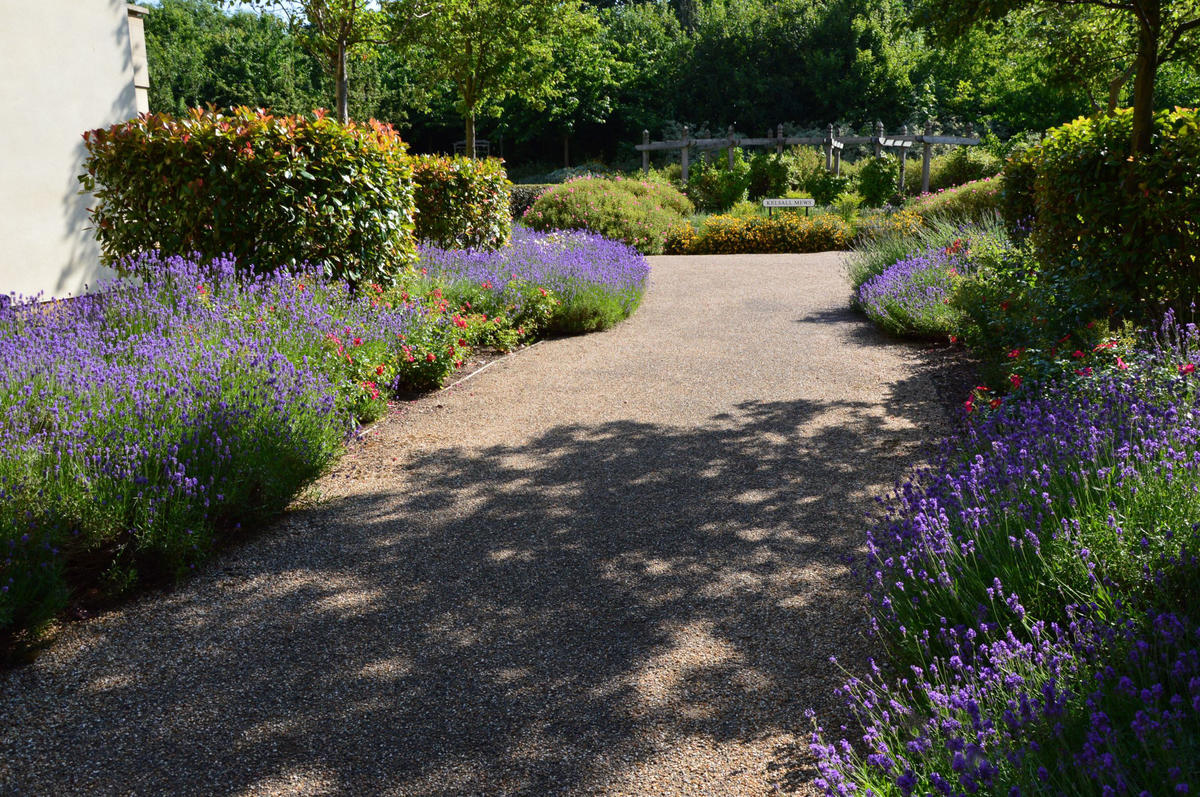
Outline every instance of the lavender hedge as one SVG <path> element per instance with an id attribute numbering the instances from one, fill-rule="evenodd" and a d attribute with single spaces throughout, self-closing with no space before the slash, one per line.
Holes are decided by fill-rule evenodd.
<path id="1" fill-rule="evenodd" d="M 822 731 L 813 735 L 823 788 L 830 794 L 1168 794 L 1200 787 L 1200 616 L 1193 597 L 1200 584 L 1200 396 L 1195 369 L 1200 356 L 1200 334 L 1194 326 L 1178 327 L 1169 321 L 1158 339 L 1122 368 L 1094 374 L 1007 402 L 949 444 L 941 460 L 902 487 L 890 503 L 888 519 L 869 536 L 871 620 L 890 650 L 887 666 L 846 684 L 843 692 L 862 723 L 862 735 L 830 742 Z"/>
<path id="2" fill-rule="evenodd" d="M 912 256 L 902 259 L 862 284 L 855 295 L 857 303 L 872 321 L 892 334 L 934 337 L 941 337 L 958 329 L 959 313 L 950 303 L 962 271 L 969 267 L 969 261 L 963 254 L 965 244 L 961 237 L 946 247 L 930 247 Z"/>
<path id="3" fill-rule="evenodd" d="M 107 592 L 119 591 L 143 578 L 176 576 L 196 565 L 219 535 L 236 531 L 242 523 L 277 512 L 332 462 L 353 425 L 383 413 L 390 392 L 437 387 L 477 343 L 509 344 L 534 335 L 550 315 L 588 307 L 627 314 L 636 307 L 649 269 L 638 253 L 592 235 L 519 236 L 513 248 L 489 254 L 425 250 L 426 275 L 410 274 L 393 293 L 374 285 L 361 292 L 306 271 L 248 275 L 229 259 L 203 265 L 187 258 L 146 256 L 125 265 L 146 280 L 120 279 L 78 299 L 47 303 L 12 297 L 0 304 L 0 637 L 38 628 L 60 611 L 73 588 L 98 584 Z M 453 295 L 469 288 L 476 306 Z"/>
<path id="4" fill-rule="evenodd" d="M 558 300 L 548 321 L 549 331 L 570 334 L 603 329 L 632 314 L 639 305 L 648 281 L 649 267 L 644 257 L 628 245 L 586 232 L 563 232 L 541 233 L 518 227 L 513 232 L 511 247 L 499 251 L 422 249 L 420 264 L 431 279 L 446 283 L 451 291 L 464 291 L 469 286 L 488 285 L 503 293 L 514 282 L 536 285 L 552 292 Z"/>

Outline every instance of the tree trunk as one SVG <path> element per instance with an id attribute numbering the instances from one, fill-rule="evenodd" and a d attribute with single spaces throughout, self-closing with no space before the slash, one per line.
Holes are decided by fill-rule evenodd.
<path id="1" fill-rule="evenodd" d="M 335 96 L 338 118 L 341 123 L 345 124 L 349 122 L 348 103 L 348 82 L 346 64 L 346 47 L 343 42 L 339 42 L 336 58 L 335 71 Z"/>
<path id="2" fill-rule="evenodd" d="M 1158 49 L 1161 26 L 1161 0 L 1143 0 L 1144 18 L 1139 26 L 1137 59 L 1135 63 L 1132 154 L 1135 158 L 1140 154 L 1148 153 L 1152 147 L 1155 81 L 1158 64 Z"/>
<path id="3" fill-rule="evenodd" d="M 475 159 L 476 155 L 475 144 L 476 137 L 475 124 L 475 117 L 472 112 L 468 112 L 464 115 L 465 125 L 465 153 L 468 158 Z"/>

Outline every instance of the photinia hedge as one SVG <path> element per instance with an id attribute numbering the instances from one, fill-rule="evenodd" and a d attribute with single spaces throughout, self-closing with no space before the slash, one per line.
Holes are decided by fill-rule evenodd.
<path id="1" fill-rule="evenodd" d="M 494 249 L 506 245 L 510 240 L 512 221 L 509 202 L 510 184 L 500 159 L 474 160 L 462 157 L 418 156 L 413 158 L 414 181 L 416 185 L 416 236 L 418 240 L 442 248 Z"/>
<path id="2" fill-rule="evenodd" d="M 355 284 L 372 282 L 389 285 L 400 271 L 416 261 L 412 168 L 405 145 L 389 126 L 375 122 L 343 125 L 317 111 L 312 117 L 280 116 L 242 107 L 223 111 L 194 109 L 184 118 L 152 113 L 111 127 L 83 133 L 89 154 L 80 182 L 96 196 L 91 216 L 105 262 L 120 269 L 126 260 L 148 251 L 213 258 L 231 254 L 243 268 L 264 272 L 307 264 L 320 265 L 328 276 Z"/>
<path id="3" fill-rule="evenodd" d="M 1152 152 L 1133 158 L 1128 154 L 1133 112 L 1125 109 L 1109 116 L 1080 119 L 1054 129 L 1039 148 L 1034 185 L 1035 217 L 1031 236 L 1046 274 L 1070 293 L 1082 312 L 1096 314 L 1112 312 L 1125 317 L 1152 317 L 1169 306 L 1186 313 L 1200 291 L 1200 111 L 1179 108 L 1156 114 Z"/>

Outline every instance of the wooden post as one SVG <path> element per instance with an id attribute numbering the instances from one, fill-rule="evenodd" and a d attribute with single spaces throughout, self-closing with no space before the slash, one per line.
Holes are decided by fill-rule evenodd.
<path id="1" fill-rule="evenodd" d="M 685 126 L 683 129 L 683 144 L 681 148 L 681 181 L 686 184 L 688 180 L 689 164 L 689 129 Z"/>
<path id="2" fill-rule="evenodd" d="M 782 156 L 784 148 L 784 139 L 783 126 L 780 122 L 776 129 L 776 151 L 777 155 Z"/>
<path id="3" fill-rule="evenodd" d="M 875 134 L 874 151 L 875 157 L 880 157 L 882 154 L 882 146 L 879 140 L 884 134 L 884 127 L 882 121 L 877 121 L 875 125 Z"/>
<path id="4" fill-rule="evenodd" d="M 930 177 L 930 169 L 932 145 L 926 141 L 923 146 L 922 181 L 922 193 L 926 193 L 929 191 Z M 932 123 L 927 122 L 924 135 L 930 137 L 933 133 L 933 128 Z"/>
<path id="5" fill-rule="evenodd" d="M 826 171 L 833 171 L 833 144 L 834 129 L 832 123 L 827 126 L 827 135 L 825 141 L 825 149 Z"/>
<path id="6" fill-rule="evenodd" d="M 643 173 L 648 175 L 650 163 L 650 151 L 647 149 L 642 152 L 642 167 Z M 648 130 L 644 128 L 643 135 L 643 145 L 648 147 L 650 142 L 650 135 Z"/>
<path id="7" fill-rule="evenodd" d="M 734 132 L 734 128 L 731 124 L 727 130 L 727 137 L 728 141 L 727 154 L 728 167 L 731 172 L 734 166 L 734 149 L 735 143 Z"/>
<path id="8" fill-rule="evenodd" d="M 840 176 L 840 170 L 842 159 L 842 149 L 834 149 L 834 173 L 836 176 Z M 835 130 L 835 134 L 840 137 L 841 133 L 840 129 Z M 806 214 L 807 216 L 807 209 Z"/>
<path id="9" fill-rule="evenodd" d="M 899 147 L 899 193 L 903 196 L 905 188 L 906 160 L 907 147 Z M 908 137 L 908 128 L 905 124 L 901 130 L 902 136 Z"/>

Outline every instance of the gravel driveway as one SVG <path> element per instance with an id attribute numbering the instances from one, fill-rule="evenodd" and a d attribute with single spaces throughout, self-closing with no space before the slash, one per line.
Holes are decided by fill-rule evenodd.
<path id="1" fill-rule="evenodd" d="M 950 421 L 939 394 L 945 359 L 884 339 L 850 311 L 841 255 L 654 258 L 650 291 L 634 318 L 603 334 L 549 341 L 501 361 L 459 386 L 402 406 L 352 449 L 309 499 L 273 526 L 216 559 L 206 571 L 171 594 L 150 594 L 102 617 L 70 625 L 35 663 L 0 676 L 0 794 L 752 795 L 806 787 L 813 774 L 806 751 L 809 706 L 829 724 L 840 721 L 831 692 L 842 676 L 829 657 L 854 671 L 866 661 L 861 582 L 850 559 L 863 548 L 864 515 Z"/>

